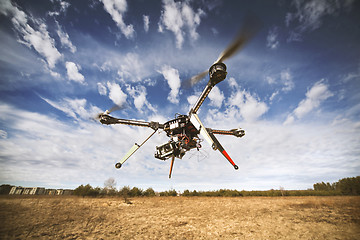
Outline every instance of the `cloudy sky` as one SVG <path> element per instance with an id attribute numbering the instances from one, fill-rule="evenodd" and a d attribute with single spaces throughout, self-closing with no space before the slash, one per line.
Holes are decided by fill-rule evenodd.
<path id="1" fill-rule="evenodd" d="M 0 0 L 0 184 L 64 188 L 74 188 L 84 183 L 102 187 L 107 178 L 114 177 L 118 187 L 126 186 L 164 190 L 212 190 L 224 188 L 241 190 L 294 189 L 307 189 L 319 181 L 334 182 L 342 178 L 358 176 L 360 172 L 360 2 L 327 0 L 301 1 L 236 1 L 204 0 L 200 1 L 92 0 L 71 1 L 53 0 L 19 1 Z M 168 141 L 165 132 L 156 133 L 119 171 L 113 166 L 136 142 L 141 143 L 153 130 L 122 125 L 107 126 L 93 120 L 94 116 L 117 104 L 124 108 L 113 113 L 114 117 L 164 122 L 173 118 L 176 113 L 187 114 L 206 84 L 208 76 L 192 88 L 182 88 L 181 82 L 209 68 L 221 52 L 236 35 L 248 15 L 256 15 L 263 25 L 258 33 L 237 55 L 227 61 L 228 78 L 215 87 L 200 109 L 199 116 L 207 127 L 219 129 L 244 128 L 246 133 L 245 137 L 219 136 L 221 143 L 239 167 L 237 172 L 219 152 L 214 151 L 204 141 L 201 151 L 192 150 L 181 160 L 176 160 L 172 179 L 168 179 L 169 161 L 164 162 L 154 158 L 155 147 Z"/>

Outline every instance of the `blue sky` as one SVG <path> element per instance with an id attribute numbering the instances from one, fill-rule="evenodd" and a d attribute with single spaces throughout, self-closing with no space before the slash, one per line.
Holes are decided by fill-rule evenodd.
<path id="1" fill-rule="evenodd" d="M 328 0 L 300 1 L 222 1 L 218 0 L 188 1 L 103 0 L 61 1 L 18 1 L 0 0 L 0 183 L 28 186 L 72 188 L 89 183 L 93 186 L 103 186 L 104 181 L 113 176 L 119 186 L 136 186 L 144 189 L 151 187 L 158 191 L 172 189 L 181 190 L 212 190 L 224 188 L 244 190 L 291 189 L 306 189 L 321 181 L 334 182 L 342 178 L 357 176 L 360 172 L 360 22 L 360 1 L 332 1 Z M 175 113 L 187 114 L 206 84 L 207 77 L 190 89 L 181 88 L 181 82 L 209 68 L 234 37 L 249 14 L 257 16 L 263 25 L 256 35 L 237 55 L 226 61 L 228 78 L 215 87 L 200 109 L 199 116 L 207 127 L 221 129 L 244 128 L 246 133 L 245 137 L 218 136 L 221 143 L 239 167 L 237 172 L 219 152 L 215 152 L 204 141 L 201 152 L 194 150 L 175 163 L 172 179 L 167 179 L 170 163 L 154 159 L 155 146 L 169 141 L 163 131 L 155 135 L 118 170 L 113 166 L 134 144 L 146 138 L 152 130 L 121 125 L 105 126 L 91 118 L 116 104 L 126 107 L 113 113 L 114 117 L 164 122 L 174 117 Z"/>

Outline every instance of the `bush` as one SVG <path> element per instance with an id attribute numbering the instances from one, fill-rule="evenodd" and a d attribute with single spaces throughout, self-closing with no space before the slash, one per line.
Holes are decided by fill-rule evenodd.
<path id="1" fill-rule="evenodd" d="M 130 196 L 133 197 L 138 197 L 143 196 L 143 190 L 136 187 L 133 187 L 130 191 Z"/>
<path id="2" fill-rule="evenodd" d="M 82 197 L 88 196 L 95 197 L 99 195 L 101 190 L 100 188 L 95 188 L 95 189 L 89 184 L 85 185 L 81 185 L 74 190 L 73 194 L 79 196 L 84 196 Z"/>
<path id="3" fill-rule="evenodd" d="M 150 197 L 152 197 L 156 195 L 154 190 L 151 188 L 149 188 L 143 192 L 143 196 Z"/>
<path id="4" fill-rule="evenodd" d="M 176 191 L 172 189 L 172 190 L 161 192 L 160 191 L 160 196 L 177 196 L 177 192 Z"/>

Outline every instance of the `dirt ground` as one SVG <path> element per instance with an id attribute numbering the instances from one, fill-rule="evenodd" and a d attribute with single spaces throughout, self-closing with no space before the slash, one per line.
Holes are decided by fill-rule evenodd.
<path id="1" fill-rule="evenodd" d="M 360 239 L 360 197 L 241 197 L 235 198 L 213 197 L 159 197 L 130 199 L 132 204 L 126 204 L 122 198 L 43 197 L 15 197 L 8 196 L 0 198 L 0 239 Z"/>

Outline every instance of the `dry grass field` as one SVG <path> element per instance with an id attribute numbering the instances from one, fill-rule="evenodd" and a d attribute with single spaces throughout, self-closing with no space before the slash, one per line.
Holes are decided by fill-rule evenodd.
<path id="1" fill-rule="evenodd" d="M 131 199 L 132 204 L 126 204 L 122 198 L 92 198 L 70 197 L 15 197 L 7 196 L 0 198 L 0 239 L 328 239 L 360 239 L 360 197 L 241 197 L 237 198 L 209 197 L 167 197 L 137 198 Z"/>

